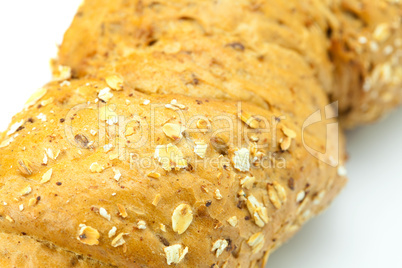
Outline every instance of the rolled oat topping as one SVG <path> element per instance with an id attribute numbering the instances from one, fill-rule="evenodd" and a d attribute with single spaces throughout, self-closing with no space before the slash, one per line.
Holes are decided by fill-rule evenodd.
<path id="1" fill-rule="evenodd" d="M 180 204 L 174 211 L 172 217 L 172 223 L 173 231 L 177 232 L 179 234 L 183 234 L 188 228 L 192 222 L 193 220 L 193 213 L 191 207 L 187 204 Z"/>
<path id="2" fill-rule="evenodd" d="M 252 251 L 254 255 L 255 254 L 259 252 L 263 247 L 265 242 L 265 239 L 263 233 L 259 232 L 261 233 L 257 233 L 251 236 L 247 242 L 250 247 L 252 247 Z"/>
<path id="3" fill-rule="evenodd" d="M 124 236 L 130 235 L 127 233 L 121 233 L 115 237 L 112 242 L 111 245 L 116 248 L 117 247 L 124 245 L 126 242 L 124 238 Z"/>
<path id="4" fill-rule="evenodd" d="M 224 251 L 227 247 L 228 245 L 228 241 L 224 239 L 220 239 L 220 240 L 215 241 L 213 245 L 211 250 L 212 252 L 216 252 L 216 257 L 219 257 Z"/>
<path id="5" fill-rule="evenodd" d="M 99 243 L 99 239 L 100 235 L 98 231 L 92 227 L 81 224 L 80 227 L 79 233 L 77 239 L 83 243 L 91 246 L 100 244 Z"/>
<path id="6" fill-rule="evenodd" d="M 176 244 L 168 247 L 165 247 L 164 250 L 168 265 L 175 264 L 179 264 L 184 258 L 188 252 L 188 247 L 182 248 L 184 247 L 180 244 Z"/>

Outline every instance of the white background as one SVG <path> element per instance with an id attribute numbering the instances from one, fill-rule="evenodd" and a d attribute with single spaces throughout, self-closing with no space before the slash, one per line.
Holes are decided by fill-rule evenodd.
<path id="1" fill-rule="evenodd" d="M 328 268 L 351 267 L 355 268 L 402 267 L 402 113 L 401 109 L 378 124 L 357 129 L 348 134 L 350 159 L 348 166 L 350 181 L 347 187 L 329 210 L 305 226 L 300 233 L 287 244 L 273 254 L 268 265 L 271 268 Z M 32 92 L 50 80 L 49 59 L 57 54 L 56 43 L 60 43 L 64 32 L 69 25 L 81 0 L 65 0 L 61 1 L 49 0 L 15 0 L 0 2 L 0 129 L 5 130 L 13 114 L 19 111 Z"/>

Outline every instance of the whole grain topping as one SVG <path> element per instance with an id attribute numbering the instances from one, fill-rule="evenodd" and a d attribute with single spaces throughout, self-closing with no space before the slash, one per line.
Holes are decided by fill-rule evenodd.
<path id="1" fill-rule="evenodd" d="M 188 252 L 188 247 L 185 247 L 185 248 L 180 244 L 176 244 L 168 247 L 165 247 L 164 250 L 168 265 L 175 264 L 179 264 L 184 258 Z"/>
<path id="2" fill-rule="evenodd" d="M 205 157 L 208 146 L 205 142 L 201 141 L 199 142 L 195 142 L 194 152 L 201 158 L 204 158 Z"/>
<path id="3" fill-rule="evenodd" d="M 249 114 L 245 112 L 241 112 L 243 113 L 238 114 L 238 117 L 246 124 L 250 127 L 250 128 L 255 129 L 259 127 L 259 122 L 253 117 Z"/>
<path id="4" fill-rule="evenodd" d="M 193 220 L 193 213 L 191 207 L 187 204 L 180 204 L 174 211 L 172 217 L 172 223 L 173 231 L 178 232 L 176 233 L 181 234 L 185 232 L 188 228 Z"/>
<path id="5" fill-rule="evenodd" d="M 252 188 L 255 182 L 255 177 L 253 176 L 247 176 L 240 180 L 240 182 L 241 186 L 245 189 L 249 189 L 248 190 Z"/>
<path id="6" fill-rule="evenodd" d="M 113 93 L 109 92 L 112 90 L 108 87 L 107 87 L 103 89 L 99 92 L 98 97 L 100 99 L 104 101 L 104 102 L 108 102 L 113 96 Z"/>
<path id="7" fill-rule="evenodd" d="M 219 189 L 216 189 L 214 193 L 214 198 L 218 200 L 221 200 L 223 197 L 221 194 Z"/>
<path id="8" fill-rule="evenodd" d="M 285 189 L 279 183 L 275 182 L 272 184 L 268 184 L 267 189 L 268 187 L 268 195 L 271 202 L 274 206 L 275 208 L 280 209 L 284 203 L 285 203 L 287 198 Z"/>
<path id="9" fill-rule="evenodd" d="M 235 168 L 240 171 L 245 172 L 250 170 L 250 153 L 248 149 L 246 148 L 242 148 L 242 149 L 235 151 L 232 160 Z"/>
<path id="10" fill-rule="evenodd" d="M 119 213 L 118 212 L 119 216 L 121 216 L 123 218 L 127 218 L 128 215 L 124 206 L 120 204 L 117 204 L 118 209 Z"/>
<path id="11" fill-rule="evenodd" d="M 296 132 L 284 126 L 282 126 L 282 130 L 284 134 L 288 137 L 292 139 L 295 139 L 296 137 Z"/>
<path id="12" fill-rule="evenodd" d="M 162 168 L 166 170 L 167 171 L 171 171 L 173 167 L 177 170 L 188 167 L 187 161 L 184 158 L 183 154 L 182 153 L 178 147 L 172 144 L 167 144 L 169 145 L 158 145 L 156 148 L 154 157 L 162 164 Z"/>
<path id="13" fill-rule="evenodd" d="M 124 82 L 122 77 L 118 75 L 113 75 L 106 77 L 106 79 L 105 80 L 107 85 L 112 89 L 118 91 L 123 89 L 123 82 Z"/>
<path id="14" fill-rule="evenodd" d="M 299 192 L 296 197 L 296 202 L 299 203 L 300 203 L 304 200 L 306 196 L 306 192 L 303 190 Z"/>
<path id="15" fill-rule="evenodd" d="M 159 194 L 157 194 L 154 199 L 152 203 L 154 206 L 157 206 L 159 203 L 161 199 L 161 195 Z"/>
<path id="16" fill-rule="evenodd" d="M 205 134 L 206 133 L 210 130 L 209 127 L 209 125 L 207 121 L 203 119 L 199 119 L 201 120 L 198 120 L 196 124 L 198 129 L 203 133 Z"/>
<path id="17" fill-rule="evenodd" d="M 40 88 L 29 98 L 25 105 L 25 108 L 28 108 L 36 104 L 40 99 L 46 95 L 47 91 L 47 89 L 45 88 Z"/>
<path id="18" fill-rule="evenodd" d="M 93 173 L 101 173 L 104 169 L 101 165 L 96 162 L 95 162 L 93 163 L 92 163 L 90 167 L 90 171 Z"/>
<path id="19" fill-rule="evenodd" d="M 24 120 L 22 120 L 20 121 L 15 123 L 11 126 L 9 131 L 7 132 L 7 136 L 14 134 L 23 124 L 24 122 Z"/>
<path id="20" fill-rule="evenodd" d="M 33 191 L 32 190 L 31 186 L 29 186 L 25 187 L 21 192 L 21 195 L 24 196 L 29 194 Z"/>
<path id="21" fill-rule="evenodd" d="M 116 168 L 112 168 L 112 169 L 114 172 L 115 173 L 114 178 L 116 181 L 119 181 L 122 175 L 120 171 Z"/>
<path id="22" fill-rule="evenodd" d="M 115 226 L 113 227 L 112 228 L 108 233 L 108 237 L 111 238 L 115 236 L 116 234 L 117 229 Z"/>
<path id="23" fill-rule="evenodd" d="M 52 174 L 53 171 L 52 168 L 50 169 L 44 173 L 43 177 L 42 175 L 42 181 L 41 179 L 40 183 L 43 184 L 47 182 L 50 181 Z"/>
<path id="24" fill-rule="evenodd" d="M 265 242 L 265 239 L 263 233 L 259 232 L 251 236 L 247 242 L 247 243 L 252 249 L 252 253 L 255 254 L 259 252 L 263 247 Z"/>
<path id="25" fill-rule="evenodd" d="M 102 206 L 99 210 L 99 213 L 101 216 L 109 221 L 111 220 L 111 216 Z"/>
<path id="26" fill-rule="evenodd" d="M 89 226 L 82 224 L 81 223 L 79 233 L 77 239 L 83 243 L 90 246 L 97 245 L 99 244 L 99 240 L 98 240 L 100 236 L 99 232 L 95 229 Z"/>
<path id="27" fill-rule="evenodd" d="M 145 230 L 146 228 L 146 222 L 142 220 L 139 220 L 137 223 L 137 228 L 140 230 Z"/>
<path id="28" fill-rule="evenodd" d="M 236 227 L 238 223 L 238 218 L 235 216 L 232 217 L 227 220 L 229 224 L 233 227 Z"/>
<path id="29" fill-rule="evenodd" d="M 216 252 L 216 257 L 219 257 L 224 251 L 227 247 L 228 245 L 228 241 L 224 239 L 220 239 L 220 240 L 215 241 L 213 245 L 211 250 L 212 252 Z"/>
<path id="30" fill-rule="evenodd" d="M 182 134 L 184 130 L 185 132 L 185 127 L 178 124 L 166 123 L 163 127 L 163 131 L 167 137 L 172 138 L 170 139 L 176 140 L 180 139 L 184 136 Z"/>
<path id="31" fill-rule="evenodd" d="M 182 110 L 186 109 L 186 106 L 182 104 L 178 104 L 177 100 L 173 99 L 170 104 L 166 104 L 165 107 L 172 110 L 176 111 L 177 110 Z"/>
<path id="32" fill-rule="evenodd" d="M 17 163 L 18 164 L 18 168 L 21 173 L 25 175 L 32 175 L 33 171 L 32 168 L 32 164 L 29 160 L 23 159 L 19 159 Z"/>
<path id="33" fill-rule="evenodd" d="M 154 179 L 159 179 L 161 176 L 161 174 L 156 172 L 151 172 L 150 174 L 149 172 L 147 176 Z"/>
<path id="34" fill-rule="evenodd" d="M 126 236 L 129 234 L 127 233 L 121 233 L 115 237 L 112 242 L 111 245 L 116 248 L 117 247 L 124 245 L 126 242 L 124 238 L 124 236 Z"/>
<path id="35" fill-rule="evenodd" d="M 250 213 L 254 220 L 256 225 L 260 227 L 264 227 L 265 224 L 269 222 L 268 212 L 266 208 L 252 195 L 249 195 L 247 199 L 247 207 Z"/>

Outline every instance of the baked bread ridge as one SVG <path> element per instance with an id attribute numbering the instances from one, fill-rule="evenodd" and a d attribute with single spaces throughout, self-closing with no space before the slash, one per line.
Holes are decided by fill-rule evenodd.
<path id="1" fill-rule="evenodd" d="M 107 267 L 111 268 L 116 266 L 108 265 L 59 248 L 48 242 L 45 243 L 23 235 L 0 233 L 0 267 L 16 267 L 20 268 L 37 267 L 71 267 L 84 268 Z"/>
<path id="2" fill-rule="evenodd" d="M 250 55 L 248 62 L 251 58 L 269 61 L 277 53 L 270 50 L 275 46 L 298 54 L 311 69 L 321 86 L 334 101 L 339 101 L 342 124 L 347 128 L 374 121 L 381 117 L 400 104 L 401 100 L 401 39 L 402 29 L 401 24 L 402 4 L 394 1 L 383 0 L 377 1 L 362 0 L 346 1 L 341 0 L 325 1 L 236 1 L 236 5 L 231 1 L 157 1 L 117 1 L 103 0 L 103 2 L 87 0 L 81 7 L 60 48 L 59 64 L 71 66 L 75 75 L 96 74 L 105 66 L 118 68 L 120 62 L 130 55 L 150 52 L 173 53 L 194 53 L 194 48 L 189 47 L 188 42 L 190 35 L 202 50 L 211 42 L 222 47 L 232 45 Z M 201 62 L 215 68 L 222 58 L 218 55 L 208 62 L 206 58 Z M 276 70 L 272 66 L 260 66 L 269 72 Z M 387 35 L 385 40 L 377 41 L 385 35 L 380 33 L 382 28 Z M 254 88 L 258 92 L 264 92 L 266 88 Z M 237 76 L 249 74 L 237 71 Z M 201 79 L 210 80 L 201 73 Z M 237 85 L 226 85 L 230 89 Z M 285 56 L 278 54 L 278 60 Z M 126 80 L 133 79 L 129 74 Z M 275 84 L 275 78 L 269 81 Z M 362 45 L 361 40 L 367 40 Z"/>
<path id="3" fill-rule="evenodd" d="M 388 114 L 391 110 L 400 105 L 402 99 L 402 1 L 385 1 L 355 0 L 349 1 L 337 0 L 333 9 L 339 21 L 339 29 L 333 29 L 331 37 L 332 42 L 331 53 L 335 67 L 334 72 L 335 81 L 332 99 L 339 99 L 340 109 L 343 119 L 341 120 L 344 126 L 348 128 L 358 125 L 375 121 Z"/>
<path id="4" fill-rule="evenodd" d="M 223 80 L 227 84 L 222 90 L 223 98 L 240 99 L 243 95 L 248 102 L 252 97 L 245 95 L 250 90 L 253 94 L 267 96 L 278 94 L 276 90 L 269 88 L 283 83 L 290 88 L 296 87 L 288 82 L 296 80 L 292 76 L 294 72 L 301 76 L 309 77 L 313 74 L 315 83 L 329 92 L 332 82 L 332 67 L 327 54 L 330 43 L 325 33 L 330 15 L 329 7 L 324 7 L 322 1 L 312 1 L 308 4 L 301 1 L 261 1 L 218 1 L 193 1 L 189 0 L 169 1 L 113 1 L 109 0 L 95 1 L 88 0 L 80 8 L 60 47 L 58 63 L 72 68 L 73 76 L 97 75 L 105 68 L 116 69 L 125 64 L 130 64 L 124 81 L 135 83 L 138 79 L 130 76 L 130 72 L 141 72 L 129 58 L 145 57 L 149 54 L 158 54 L 162 57 L 176 56 L 183 57 L 187 54 L 189 61 L 202 73 L 193 73 L 200 82 L 205 79 L 215 89 L 215 79 Z M 186 95 L 200 96 L 196 87 L 187 90 Z M 182 80 L 188 80 L 186 70 L 177 70 Z M 162 90 L 158 93 L 169 93 L 169 87 L 161 89 L 160 84 L 151 90 Z M 152 66 L 158 62 L 148 64 L 157 70 L 156 74 L 165 71 L 159 66 Z M 270 82 L 263 86 L 255 84 L 260 78 Z M 300 89 L 300 94 L 309 94 Z M 205 74 L 205 69 L 212 74 Z"/>
<path id="5" fill-rule="evenodd" d="M 47 242 L 79 255 L 120 267 L 169 267 L 168 262 L 177 263 L 182 267 L 244 267 L 263 266 L 270 252 L 291 236 L 307 220 L 327 207 L 347 181 L 337 169 L 322 162 L 306 151 L 301 139 L 301 127 L 305 118 L 293 112 L 284 112 L 274 107 L 263 109 L 252 103 L 241 102 L 241 119 L 237 102 L 175 95 L 149 95 L 141 93 L 123 83 L 124 89 L 105 93 L 104 89 L 112 83 L 94 78 L 84 78 L 50 83 L 34 96 L 25 110 L 14 117 L 8 131 L 4 133 L 1 145 L 0 200 L 5 203 L 1 206 L 0 231 L 20 237 L 22 232 L 35 240 Z M 167 124 L 182 124 L 181 112 L 186 120 L 196 115 L 202 115 L 211 120 L 211 132 L 194 131 L 199 120 L 188 126 L 183 139 L 174 147 L 175 162 L 183 167 L 168 171 L 157 160 L 155 166 L 138 168 L 118 150 L 136 142 L 139 137 L 137 119 L 147 134 L 147 126 L 154 126 L 156 144 L 146 143 L 142 147 L 129 149 L 141 159 L 153 159 L 156 145 L 173 143 L 172 128 L 163 128 Z M 101 112 L 98 119 L 97 105 L 115 105 L 115 114 L 136 120 L 122 132 L 116 132 L 115 126 L 107 127 Z M 243 121 L 255 127 L 257 115 L 263 118 L 273 118 L 277 125 L 275 143 L 271 142 L 274 134 L 262 132 L 252 134 L 254 142 L 246 143 L 242 134 L 251 129 Z M 315 148 L 325 148 L 325 125 L 304 131 L 304 141 Z M 119 146 L 110 147 L 90 142 L 101 135 L 101 127 L 95 137 L 94 127 L 99 124 L 106 129 L 106 136 L 113 140 L 118 135 L 128 135 Z M 195 154 L 193 140 L 208 145 L 204 160 L 217 159 L 222 162 L 216 166 L 204 165 L 200 156 Z M 251 154 L 255 167 L 248 169 L 234 157 L 245 151 Z M 227 129 L 229 121 L 242 128 L 233 130 L 233 143 L 224 131 L 214 138 L 213 131 Z M 258 167 L 258 160 L 265 156 L 271 161 L 285 162 L 287 166 Z M 154 117 L 154 125 L 149 114 L 153 103 L 163 110 Z M 343 138 L 340 134 L 340 161 L 342 166 L 345 159 Z M 183 216 L 171 217 L 181 204 L 186 209 Z M 260 144 L 270 140 L 268 148 L 254 150 L 255 144 Z M 314 100 L 304 100 L 307 111 L 315 106 Z M 118 229 L 109 239 L 108 235 L 114 225 Z M 324 108 L 327 103 L 324 96 L 318 105 Z M 228 121 L 216 120 L 215 116 L 227 116 Z M 72 125 L 72 140 L 67 140 L 69 130 Z M 177 255 L 170 255 L 169 250 L 179 250 Z M 196 151 L 203 156 L 205 146 Z M 17 252 L 10 254 L 19 261 L 21 257 L 16 256 Z M 182 162 L 181 152 L 188 164 Z M 192 211 L 193 217 L 189 217 L 188 210 Z M 97 97 L 107 102 L 97 102 Z"/>

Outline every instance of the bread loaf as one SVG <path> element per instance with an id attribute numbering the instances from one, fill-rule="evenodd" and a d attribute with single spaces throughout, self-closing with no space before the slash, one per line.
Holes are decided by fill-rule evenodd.
<path id="1" fill-rule="evenodd" d="M 270 253 L 291 237 L 306 221 L 326 208 L 346 183 L 343 165 L 346 159 L 344 139 L 341 129 L 337 129 L 336 105 L 329 106 L 337 71 L 344 66 L 341 62 L 335 66 L 328 53 L 341 32 L 328 36 L 329 24 L 350 23 L 341 19 L 338 2 L 308 1 L 159 1 L 87 0 L 82 5 L 60 48 L 59 57 L 54 66 L 55 79 L 34 94 L 1 137 L 0 178 L 0 232 L 1 267 L 39 267 L 53 265 L 57 267 L 211 267 L 264 267 Z M 328 117 L 319 121 L 320 111 Z"/>

